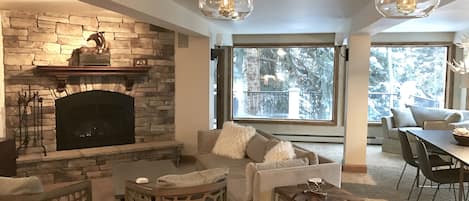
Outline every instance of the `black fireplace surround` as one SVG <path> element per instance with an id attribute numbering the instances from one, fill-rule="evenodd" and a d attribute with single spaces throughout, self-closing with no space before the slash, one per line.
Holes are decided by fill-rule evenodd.
<path id="1" fill-rule="evenodd" d="M 56 108 L 56 134 L 57 150 L 65 150 L 125 144 L 130 144 L 135 142 L 135 136 L 134 129 L 135 127 L 134 98 L 124 94 L 106 91 L 96 90 L 73 94 L 56 100 L 55 102 Z"/>

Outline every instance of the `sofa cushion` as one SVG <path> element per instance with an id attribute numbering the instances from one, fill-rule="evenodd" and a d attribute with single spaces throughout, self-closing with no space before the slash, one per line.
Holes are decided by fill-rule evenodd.
<path id="1" fill-rule="evenodd" d="M 34 176 L 30 177 L 16 178 L 4 177 L 0 177 L 0 195 L 19 195 L 32 194 L 44 192 L 42 184 L 38 178 Z"/>
<path id="2" fill-rule="evenodd" d="M 294 159 L 275 162 L 255 163 L 251 162 L 246 165 L 245 172 L 246 177 L 245 190 L 246 199 L 244 200 L 252 200 L 253 198 L 253 182 L 256 171 L 274 169 L 280 168 L 295 167 L 302 166 L 306 166 L 310 163 L 309 162 L 307 158 L 303 158 L 299 159 Z"/>
<path id="3" fill-rule="evenodd" d="M 419 127 L 423 127 L 424 125 L 424 121 L 431 120 L 447 120 L 448 123 L 456 122 L 461 121 L 462 117 L 462 115 L 458 112 L 449 110 L 434 108 L 429 108 L 414 106 L 409 106 L 413 116 L 416 122 Z"/>
<path id="4" fill-rule="evenodd" d="M 462 114 L 458 112 L 456 112 L 451 114 L 447 116 L 446 116 L 444 120 L 449 123 L 458 122 L 462 120 L 463 118 Z"/>
<path id="5" fill-rule="evenodd" d="M 269 143 L 269 139 L 261 135 L 257 134 L 255 136 L 251 138 L 251 139 L 248 143 L 246 149 L 246 153 L 249 158 L 255 162 L 259 162 L 257 163 L 263 162 L 266 151 L 266 148 L 268 141 Z"/>
<path id="6" fill-rule="evenodd" d="M 235 167 L 239 167 L 243 168 L 243 171 L 247 163 L 252 162 L 252 161 L 247 158 L 241 159 L 231 159 L 226 157 L 220 156 L 213 154 L 200 154 L 195 156 L 199 164 L 203 166 L 203 168 L 230 168 L 230 175 L 231 173 L 231 169 Z"/>
<path id="7" fill-rule="evenodd" d="M 248 126 L 243 126 L 235 123 L 231 121 L 228 121 L 223 124 L 222 130 L 213 148 L 212 153 L 222 156 L 224 156 L 235 159 L 240 159 L 244 158 L 247 144 L 251 138 L 255 135 L 256 132 L 255 128 Z"/>
<path id="8" fill-rule="evenodd" d="M 295 152 L 291 142 L 287 141 L 281 141 L 276 144 L 276 145 L 266 152 L 264 159 L 264 162 L 270 162 L 286 160 L 295 158 Z"/>
<path id="9" fill-rule="evenodd" d="M 416 127 L 417 125 L 416 121 L 415 121 L 413 116 L 412 113 L 409 108 L 405 108 L 400 110 L 393 108 L 391 108 L 391 111 L 393 115 L 394 121 L 394 127 Z"/>
<path id="10" fill-rule="evenodd" d="M 319 159 L 317 154 L 313 152 L 304 150 L 298 148 L 294 148 L 295 152 L 296 158 L 307 158 L 309 162 L 310 165 L 315 165 L 319 164 Z"/>
<path id="11" fill-rule="evenodd" d="M 185 187 L 201 185 L 214 183 L 221 180 L 225 179 L 228 174 L 228 168 L 214 168 L 200 171 L 196 171 L 185 174 L 175 175 L 167 175 L 159 177 L 156 182 L 158 186 L 167 187 Z"/>

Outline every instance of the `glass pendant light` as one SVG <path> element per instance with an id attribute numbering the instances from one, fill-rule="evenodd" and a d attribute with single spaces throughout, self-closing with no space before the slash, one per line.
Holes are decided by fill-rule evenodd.
<path id="1" fill-rule="evenodd" d="M 242 20 L 249 15 L 253 10 L 253 0 L 199 0 L 199 7 L 204 15 L 211 18 L 226 20 Z"/>
<path id="2" fill-rule="evenodd" d="M 375 6 L 378 12 L 385 17 L 390 18 L 417 18 L 426 17 L 430 15 L 438 6 L 441 0 L 375 0 Z"/>

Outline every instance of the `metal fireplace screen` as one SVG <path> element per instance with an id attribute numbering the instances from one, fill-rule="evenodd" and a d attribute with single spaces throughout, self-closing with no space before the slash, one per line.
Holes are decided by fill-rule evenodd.
<path id="1" fill-rule="evenodd" d="M 57 150 L 64 150 L 126 144 L 130 144 L 135 142 L 135 138 L 134 129 L 135 125 L 134 121 L 135 117 L 134 112 L 134 97 L 119 93 L 98 90 L 79 93 L 67 96 L 56 100 L 56 132 Z"/>

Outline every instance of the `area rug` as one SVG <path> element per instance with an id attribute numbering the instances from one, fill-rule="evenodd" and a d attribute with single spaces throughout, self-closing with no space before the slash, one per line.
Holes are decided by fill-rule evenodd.
<path id="1" fill-rule="evenodd" d="M 368 171 L 366 174 L 356 173 L 342 173 L 342 187 L 348 191 L 369 201 L 405 201 L 409 192 L 414 177 L 416 173 L 416 169 L 412 167 L 408 167 L 400 185 L 399 190 L 396 190 L 396 182 L 397 182 L 404 164 L 403 160 L 399 154 L 393 154 L 381 152 L 381 146 L 377 145 L 367 145 L 367 163 Z M 342 162 L 343 158 L 343 144 L 321 143 L 295 143 L 298 145 L 309 150 L 317 152 L 319 154 L 338 162 Z M 435 200 L 446 201 L 455 200 L 453 191 L 446 189 L 441 189 L 438 194 Z M 435 189 L 429 188 L 424 188 L 420 200 L 425 201 L 431 200 Z M 410 200 L 416 200 L 418 192 L 415 189 Z M 446 184 L 440 188 L 449 188 Z M 423 176 L 420 181 L 424 181 Z M 430 185 L 429 181 L 426 185 Z"/>

